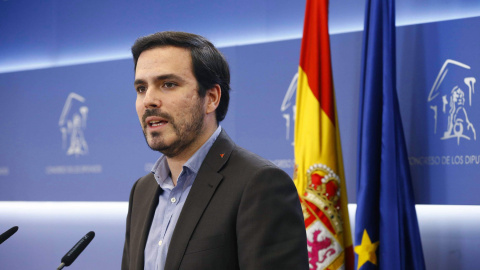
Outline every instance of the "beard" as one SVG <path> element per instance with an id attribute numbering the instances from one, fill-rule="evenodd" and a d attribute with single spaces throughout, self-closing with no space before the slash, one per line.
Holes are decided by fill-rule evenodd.
<path id="1" fill-rule="evenodd" d="M 199 134 L 201 134 L 204 125 L 203 100 L 201 100 L 192 107 L 188 108 L 175 119 L 169 114 L 165 112 L 162 112 L 158 109 L 147 109 L 142 117 L 143 131 L 147 144 L 152 150 L 161 152 L 161 153 L 170 158 L 177 156 L 194 143 Z M 175 135 L 173 142 L 167 143 L 162 132 L 154 132 L 146 133 L 147 125 L 145 119 L 150 116 L 157 116 L 167 120 L 169 125 L 170 124 Z"/>

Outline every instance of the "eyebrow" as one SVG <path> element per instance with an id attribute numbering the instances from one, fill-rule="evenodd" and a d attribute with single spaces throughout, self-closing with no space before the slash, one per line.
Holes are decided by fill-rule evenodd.
<path id="1" fill-rule="evenodd" d="M 184 79 L 181 77 L 175 74 L 166 74 L 158 76 L 155 79 L 155 81 L 170 80 L 172 79 L 175 80 L 182 82 L 184 82 Z M 134 81 L 134 85 L 145 84 L 146 82 L 145 80 L 141 79 L 137 79 Z"/>

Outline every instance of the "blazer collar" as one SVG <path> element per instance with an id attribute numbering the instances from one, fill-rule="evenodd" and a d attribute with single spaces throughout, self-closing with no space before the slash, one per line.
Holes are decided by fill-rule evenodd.
<path id="1" fill-rule="evenodd" d="M 224 177 L 218 173 L 226 163 L 230 156 L 235 146 L 233 142 L 223 129 L 206 156 L 204 161 L 201 166 L 178 220 L 173 234 L 165 264 L 165 270 L 178 269 L 184 255 L 187 246 L 193 232 L 197 224 L 209 202 L 219 184 Z"/>

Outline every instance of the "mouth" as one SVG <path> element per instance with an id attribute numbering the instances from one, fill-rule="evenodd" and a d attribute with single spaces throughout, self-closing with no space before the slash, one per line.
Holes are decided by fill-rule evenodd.
<path id="1" fill-rule="evenodd" d="M 152 121 L 147 124 L 151 127 L 154 127 L 161 126 L 169 122 L 163 121 Z"/>
<path id="2" fill-rule="evenodd" d="M 147 117 L 147 119 L 145 121 L 147 127 L 151 129 L 161 128 L 161 127 L 166 125 L 167 123 L 168 125 L 168 121 L 162 118 L 158 117 Z"/>

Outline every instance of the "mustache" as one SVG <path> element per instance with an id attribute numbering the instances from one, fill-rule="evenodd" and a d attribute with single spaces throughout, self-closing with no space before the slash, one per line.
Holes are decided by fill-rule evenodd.
<path id="1" fill-rule="evenodd" d="M 146 124 L 146 118 L 151 116 L 155 116 L 160 117 L 164 119 L 173 124 L 173 119 L 170 114 L 163 112 L 162 112 L 157 109 L 146 109 L 145 112 L 142 117 L 142 122 L 145 126 Z"/>

